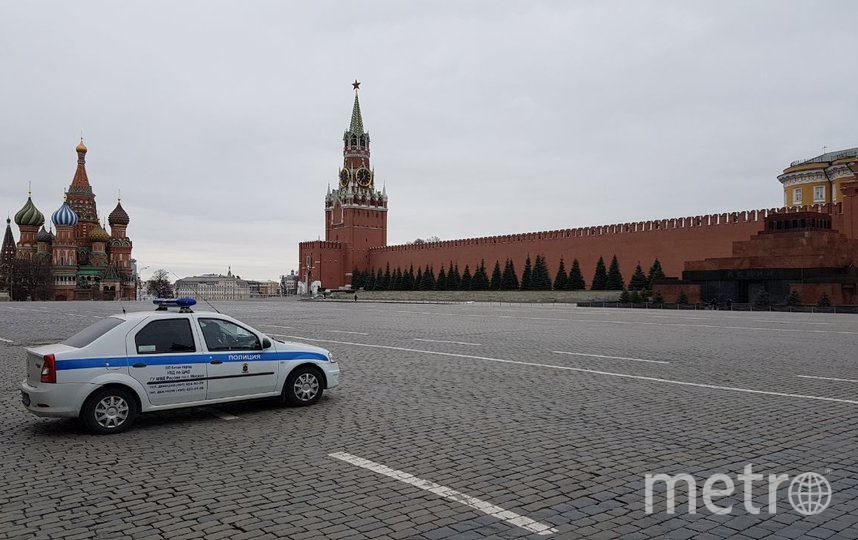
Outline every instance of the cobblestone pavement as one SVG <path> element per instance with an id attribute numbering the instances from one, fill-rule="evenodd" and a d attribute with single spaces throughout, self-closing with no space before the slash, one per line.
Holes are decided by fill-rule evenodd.
<path id="1" fill-rule="evenodd" d="M 24 376 L 23 346 L 57 341 L 119 308 L 117 302 L 0 304 L 0 538 L 422 538 L 844 538 L 858 538 L 858 317 L 845 315 L 607 310 L 531 305 L 419 305 L 290 301 L 218 303 L 219 309 L 278 337 L 294 336 L 332 350 L 343 368 L 343 384 L 314 407 L 293 409 L 257 402 L 143 415 L 128 433 L 104 437 L 86 435 L 76 421 L 36 418 L 22 409 L 17 384 Z M 791 508 L 786 483 L 776 494 L 777 513 L 768 513 L 766 483 L 754 484 L 754 501 L 764 508 L 757 516 L 743 507 L 739 480 L 735 495 L 718 498 L 718 505 L 735 504 L 730 515 L 713 515 L 698 496 L 696 514 L 689 514 L 682 493 L 674 516 L 665 512 L 664 487 L 658 490 L 653 513 L 644 512 L 644 474 L 691 473 L 701 488 L 709 474 L 724 473 L 735 479 L 748 463 L 756 473 L 796 475 L 810 471 L 825 475 L 834 490 L 830 506 L 819 515 L 805 516 Z M 458 492 L 554 530 L 540 537 L 509 516 L 488 515 L 447 490 Z M 374 471 L 330 455 L 341 452 L 379 465 Z M 426 482 L 408 482 L 383 469 L 401 471 Z M 128 310 L 150 309 L 147 304 L 133 303 Z"/>

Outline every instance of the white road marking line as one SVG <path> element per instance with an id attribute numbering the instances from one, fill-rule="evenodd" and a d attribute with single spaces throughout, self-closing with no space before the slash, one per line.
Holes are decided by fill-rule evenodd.
<path id="1" fill-rule="evenodd" d="M 230 421 L 239 419 L 239 417 L 217 410 L 212 410 L 211 413 L 220 418 L 223 420 Z"/>
<path id="2" fill-rule="evenodd" d="M 819 396 L 786 393 L 707 384 L 673 380 L 637 375 L 619 373 L 573 367 L 512 360 L 461 354 L 405 348 L 400 347 L 309 338 L 300 336 L 287 336 L 291 338 L 303 341 L 336 343 L 340 344 L 421 353 L 433 355 L 475 359 L 519 365 L 548 368 L 641 380 L 671 384 L 737 392 L 833 402 L 858 405 L 858 400 L 852 400 Z"/>
<path id="3" fill-rule="evenodd" d="M 858 380 L 854 379 L 834 378 L 817 376 L 797 375 L 801 378 L 813 379 L 828 380 L 832 381 L 849 382 L 858 383 Z"/>
<path id="4" fill-rule="evenodd" d="M 7 343 L 14 343 L 14 341 L 8 339 L 2 338 L 0 338 L 0 341 Z"/>
<path id="5" fill-rule="evenodd" d="M 415 341 L 427 342 L 440 343 L 453 344 L 462 345 L 481 346 L 481 344 L 477 343 L 464 342 L 456 341 L 434 340 L 430 339 L 426 339 L 414 338 Z"/>
<path id="6" fill-rule="evenodd" d="M 556 533 L 557 530 L 549 526 L 513 512 L 445 486 L 419 478 L 408 473 L 390 468 L 384 465 L 343 452 L 336 452 L 328 455 L 334 458 L 383 475 L 435 494 L 455 502 L 461 503 L 485 514 L 489 515 L 538 535 L 544 536 Z"/>
<path id="7" fill-rule="evenodd" d="M 573 355 L 578 356 L 600 358 L 606 359 L 627 360 L 631 361 L 652 363 L 663 364 L 669 364 L 670 362 L 666 361 L 662 361 L 646 359 L 626 357 L 610 356 L 594 354 L 572 352 L 560 351 L 551 351 L 557 354 Z"/>
<path id="8" fill-rule="evenodd" d="M 368 336 L 369 334 L 365 332 L 350 331 L 338 330 L 327 330 L 327 332 L 348 334 L 361 335 Z"/>

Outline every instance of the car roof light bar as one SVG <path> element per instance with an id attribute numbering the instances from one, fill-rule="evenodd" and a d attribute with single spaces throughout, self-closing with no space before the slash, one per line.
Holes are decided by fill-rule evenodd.
<path id="1" fill-rule="evenodd" d="M 157 306 L 156 311 L 167 311 L 169 307 L 178 307 L 180 313 L 192 313 L 191 306 L 196 305 L 196 300 L 188 297 L 184 297 L 182 298 L 158 299 L 154 299 L 153 303 Z"/>

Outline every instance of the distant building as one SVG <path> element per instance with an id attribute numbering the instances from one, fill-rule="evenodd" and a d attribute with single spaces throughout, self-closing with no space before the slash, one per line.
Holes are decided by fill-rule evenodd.
<path id="1" fill-rule="evenodd" d="M 298 280 L 298 276 L 293 269 L 290 274 L 281 276 L 280 284 L 281 290 L 283 295 L 297 294 L 299 281 Z"/>
<path id="2" fill-rule="evenodd" d="M 796 207 L 841 202 L 843 197 L 841 188 L 845 183 L 854 181 L 855 177 L 848 164 L 855 161 L 858 156 L 858 147 L 849 149 L 826 153 L 807 160 L 794 161 L 777 177 L 784 187 L 784 206 L 789 207 Z"/>
<path id="3" fill-rule="evenodd" d="M 250 298 L 260 298 L 280 296 L 280 284 L 276 281 L 269 280 L 267 281 L 256 281 L 251 280 L 247 281 L 250 291 Z"/>
<path id="4" fill-rule="evenodd" d="M 179 279 L 174 285 L 175 297 L 191 297 L 197 299 L 203 299 L 211 301 L 220 300 L 246 300 L 251 298 L 251 289 L 249 283 L 237 276 L 233 275 L 230 268 L 227 275 L 217 274 L 206 274 Z"/>

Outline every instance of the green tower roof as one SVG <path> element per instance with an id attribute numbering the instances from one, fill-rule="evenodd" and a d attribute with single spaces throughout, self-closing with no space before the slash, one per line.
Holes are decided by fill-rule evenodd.
<path id="1" fill-rule="evenodd" d="M 358 135 L 365 134 L 362 119 L 359 101 L 357 93 L 356 92 L 353 108 L 349 130 L 350 133 Z"/>

